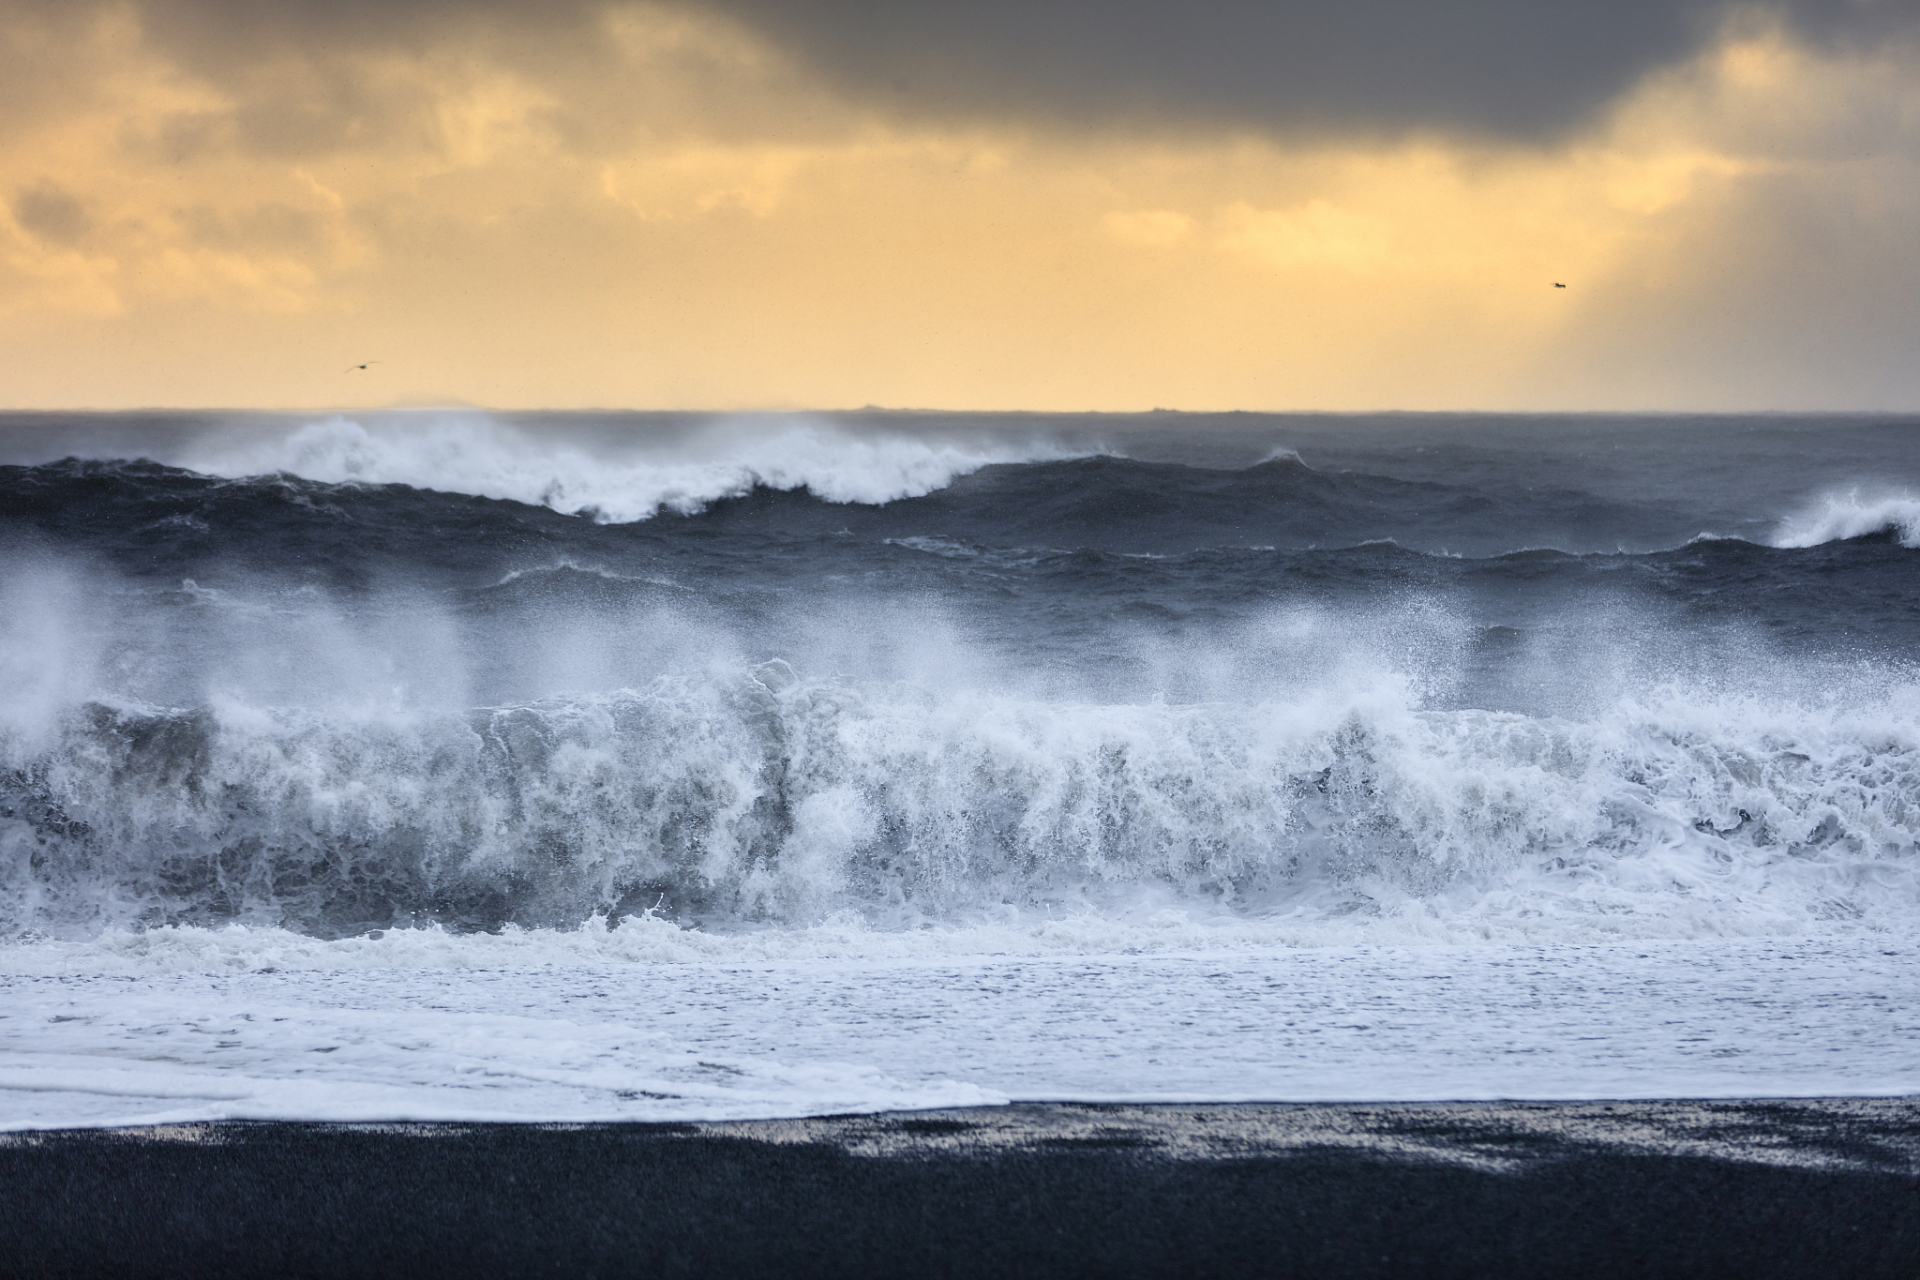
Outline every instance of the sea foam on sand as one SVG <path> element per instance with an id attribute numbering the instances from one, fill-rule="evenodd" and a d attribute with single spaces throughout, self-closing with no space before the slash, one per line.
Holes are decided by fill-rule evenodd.
<path id="1" fill-rule="evenodd" d="M 490 939 L 470 943 L 490 967 L 413 964 L 399 951 L 381 966 L 184 970 L 178 965 L 88 964 L 84 946 L 16 945 L 0 953 L 0 1127 L 15 1129 L 167 1123 L 228 1118 L 335 1120 L 707 1120 L 963 1106 L 1027 1099 L 1129 1102 L 1886 1096 L 1920 1093 L 1920 947 L 1909 937 L 1855 935 L 1812 939 L 1703 939 L 1586 945 L 1272 948 L 1121 954 L 632 962 L 553 951 L 506 964 Z M 443 937 L 440 960 L 469 942 Z"/>

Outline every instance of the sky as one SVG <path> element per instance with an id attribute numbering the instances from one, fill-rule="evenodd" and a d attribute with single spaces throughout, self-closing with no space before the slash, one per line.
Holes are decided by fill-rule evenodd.
<path id="1" fill-rule="evenodd" d="M 480 0 L 0 0 L 0 408 L 337 407 L 457 403 L 497 408 L 1055 410 L 1920 410 L 1920 0 L 1616 0 L 1609 4 L 1442 0 L 698 0 L 683 4 Z"/>

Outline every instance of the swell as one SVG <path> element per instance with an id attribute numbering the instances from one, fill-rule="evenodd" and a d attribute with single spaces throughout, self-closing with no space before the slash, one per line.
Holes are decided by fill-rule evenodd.
<path id="1" fill-rule="evenodd" d="M 1806 573 L 1831 587 L 1836 573 L 1875 576 L 1896 588 L 1906 579 L 1901 499 L 1863 504 L 1832 500 L 1773 539 L 1680 535 L 1691 524 L 1671 521 L 1671 539 L 1653 538 L 1644 514 L 1551 491 L 1509 501 L 1474 490 L 1361 475 L 1320 473 L 1291 458 L 1229 472 L 1101 457 L 986 467 L 938 492 L 876 505 L 828 503 L 809 494 L 758 488 L 695 512 L 625 525 L 599 524 L 526 503 L 388 485 L 322 483 L 290 476 L 228 480 L 143 461 L 65 461 L 30 467 L 0 467 L 0 540 L 110 564 L 130 578 L 208 581 L 233 572 L 350 590 L 386 581 L 476 592 L 562 571 L 660 585 L 679 572 L 690 585 L 717 573 L 741 583 L 771 554 L 791 569 L 922 577 L 928 572 L 1034 574 L 1056 580 L 1140 575 L 1145 565 L 1162 564 L 1156 589 L 1178 597 L 1182 580 L 1244 573 L 1270 581 L 1415 580 L 1449 588 L 1462 573 L 1485 582 L 1588 577 L 1617 565 L 1722 591 L 1741 584 L 1799 590 Z M 1630 525 L 1650 550 L 1623 549 Z"/>
<path id="2" fill-rule="evenodd" d="M 1134 640 L 1237 645 L 1272 612 L 1361 611 L 1371 632 L 1437 610 L 1491 639 L 1468 656 L 1481 704 L 1526 709 L 1549 704 L 1501 691 L 1531 650 L 1641 628 L 1692 635 L 1694 644 L 1772 642 L 1800 655 L 1920 657 L 1920 584 L 1907 549 L 1885 532 L 1797 549 L 1721 537 L 1646 553 L 1509 550 L 1517 522 L 1505 515 L 1486 530 L 1493 554 L 1426 552 L 1399 540 L 1347 540 L 1434 519 L 1452 490 L 1317 473 L 1287 459 L 1232 473 L 1100 458 L 984 469 L 936 495 L 863 508 L 763 489 L 691 516 L 604 525 L 525 504 L 388 485 L 331 485 L 296 478 L 229 481 L 144 462 L 80 461 L 0 471 L 0 543 L 12 561 L 0 580 L 4 668 L 48 647 L 18 631 L 32 614 L 60 620 L 84 651 L 106 646 L 115 670 L 154 678 L 107 680 L 121 696 L 179 706 L 201 695 L 158 677 L 171 670 L 259 671 L 272 656 L 314 664 L 316 638 L 437 627 L 460 635 L 478 680 L 461 705 L 529 700 L 552 691 L 513 673 L 528 650 L 642 649 L 691 625 L 731 633 L 742 655 L 794 654 L 795 627 L 838 629 L 879 612 L 934 611 L 1006 665 L 1123 669 Z M 883 655 L 845 647 L 827 669 L 867 672 Z M 607 670 L 594 688 L 647 682 L 658 668 Z M 369 670 L 394 657 L 383 641 L 363 657 Z M 269 702 L 304 701 L 302 691 L 248 693 Z M 917 628 L 892 628 L 891 639 L 912 648 Z"/>
<path id="3" fill-rule="evenodd" d="M 1915 542 L 1913 422 L 1897 418 L 1636 418 L 1473 415 L 955 415 L 902 413 L 697 415 L 612 413 L 491 415 L 475 411 L 378 411 L 311 422 L 284 415 L 0 415 L 0 461 L 35 464 L 66 453 L 100 461 L 139 455 L 224 480 L 296 479 L 323 486 L 390 486 L 496 500 L 621 524 L 692 513 L 769 494 L 801 496 L 821 508 L 855 511 L 933 497 L 986 471 L 1034 471 L 1027 479 L 986 477 L 971 499 L 981 515 L 999 490 L 1008 516 L 1039 504 L 1039 524 L 1067 535 L 1030 544 L 1162 551 L 1071 539 L 1075 524 L 1153 523 L 1157 504 L 1186 545 L 1343 545 L 1389 537 L 1422 550 L 1486 555 L 1536 546 L 1576 552 L 1654 551 L 1706 533 L 1791 547 L 1877 534 Z M 1276 497 L 1307 512 L 1296 528 L 1282 519 L 1265 540 L 1242 536 L 1235 524 L 1273 524 L 1259 508 Z M 1313 482 L 1273 487 L 1274 474 L 1255 463 L 1306 459 Z M 1089 478 L 1045 466 L 1075 460 L 1127 464 Z M 1209 500 L 1224 511 L 1189 534 L 1176 528 Z M 912 528 L 904 536 L 970 536 L 962 529 Z M 1341 508 L 1331 525 L 1311 512 L 1317 500 Z"/>
<path id="4" fill-rule="evenodd" d="M 72 708 L 40 734 L 9 737 L 0 788 L 0 913 L 12 935 L 231 921 L 330 937 L 429 921 L 460 930 L 562 925 L 649 912 L 722 930 L 811 924 L 848 913 L 879 929 L 1172 906 L 1244 920 L 1286 915 L 1323 924 L 1574 937 L 1912 927 L 1920 918 L 1920 750 L 1910 686 L 1856 711 L 1674 695 L 1618 703 L 1587 721 L 1422 706 L 1393 678 L 1248 704 L 1097 705 L 803 679 L 778 661 L 728 675 L 660 680 L 643 689 L 450 714 L 351 716 L 227 703 L 175 709 L 94 701 Z"/>
<path id="5" fill-rule="evenodd" d="M 774 484 L 752 477 L 673 506 L 655 503 L 603 533 L 567 512 L 588 510 L 533 497 L 493 497 L 369 479 L 317 480 L 287 474 L 228 479 L 142 461 L 68 460 L 31 467 L 0 467 L 0 519 L 69 540 L 137 544 L 144 555 L 245 551 L 258 539 L 297 540 L 304 547 L 378 556 L 388 545 L 428 560 L 449 544 L 449 531 L 472 551 L 510 552 L 532 542 L 608 546 L 669 537 L 935 539 L 998 547 L 1173 555 L 1214 547 L 1331 548 L 1390 541 L 1420 552 L 1487 557 L 1536 547 L 1573 552 L 1647 552 L 1684 545 L 1699 532 L 1696 518 L 1666 505 L 1611 501 L 1573 490 L 1460 486 L 1358 473 L 1319 471 L 1290 456 L 1229 471 L 1098 456 L 1008 463 L 984 459 L 863 497 L 801 481 Z"/>

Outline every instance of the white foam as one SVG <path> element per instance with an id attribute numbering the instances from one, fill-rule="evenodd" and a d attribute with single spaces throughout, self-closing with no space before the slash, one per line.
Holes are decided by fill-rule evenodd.
<path id="1" fill-rule="evenodd" d="M 0 1028 L 0 1130 L 56 1123 L 161 1124 L 219 1119 L 600 1121 L 741 1118 L 991 1104 L 1005 1096 L 951 1080 L 905 1085 L 868 1066 L 829 1061 L 792 1062 L 695 1048 L 647 1027 L 644 1009 L 623 1018 L 570 1019 L 551 1010 L 451 1009 L 433 1006 L 446 984 L 413 987 L 410 1007 L 366 1007 L 364 1000 L 330 1004 L 260 981 L 254 999 L 232 1000 L 193 983 L 127 990 L 27 987 L 10 990 L 7 1021 Z"/>
<path id="2" fill-rule="evenodd" d="M 1902 1094 L 1920 1089 L 1920 1048 L 1909 1031 L 1920 1012 L 1920 952 L 1911 935 L 1795 941 L 1721 939 L 1584 946 L 1254 948 L 1146 955 L 1086 954 L 978 959 L 739 960 L 666 965 L 577 952 L 570 963 L 540 964 L 533 943 L 512 955 L 491 939 L 442 937 L 434 944 L 473 961 L 459 966 L 195 973 L 153 968 L 134 981 L 73 966 L 56 979 L 0 975 L 0 1129 L 153 1123 L 234 1118 L 332 1120 L 704 1120 L 1058 1099 L 1125 1102 L 1768 1097 Z M 0 971 L 18 948 L 0 946 Z"/>
<path id="3" fill-rule="evenodd" d="M 92 930 L 220 910 L 257 923 L 325 921 L 331 897 L 384 893 L 401 904 L 511 901 L 512 919 L 564 927 L 472 945 L 671 957 L 899 954 L 1491 939 L 1552 941 L 1901 930 L 1920 922 L 1920 689 L 1890 682 L 1853 706 L 1673 691 L 1620 700 L 1587 721 L 1422 706 L 1404 682 L 1382 676 L 1247 704 L 1097 704 L 803 678 L 775 663 L 751 672 L 664 679 L 647 688 L 466 714 L 339 715 L 225 702 L 194 711 L 93 705 L 77 711 L 52 752 L 11 751 L 21 813 L 40 804 L 50 817 L 0 822 L 0 887 L 11 927 Z M 291 947 L 330 965 L 359 945 L 164 932 L 104 936 L 111 947 Z M 593 935 L 563 926 L 668 900 L 668 910 L 716 921 L 718 934 L 642 919 Z M 434 952 L 438 935 L 401 930 L 370 946 Z"/>
<path id="4" fill-rule="evenodd" d="M 394 484 L 517 501 L 621 523 L 647 519 L 661 511 L 692 513 L 718 499 L 747 493 L 757 485 L 779 490 L 805 489 L 828 502 L 876 504 L 927 494 L 986 465 L 1073 456 L 1044 440 L 1019 441 L 852 429 L 812 415 L 770 416 L 723 420 L 695 432 L 651 435 L 639 430 L 616 440 L 574 440 L 508 425 L 480 413 L 443 413 L 370 417 L 365 422 L 338 415 L 285 432 L 226 435 L 201 441 L 173 460 L 198 472 L 232 478 L 287 473 L 328 483 Z"/>
<path id="5" fill-rule="evenodd" d="M 1801 512 L 1783 521 L 1772 539 L 1773 545 L 1784 548 L 1803 548 L 1890 531 L 1905 548 L 1920 548 L 1920 497 L 1911 493 L 1871 494 L 1857 488 L 1823 495 Z"/>

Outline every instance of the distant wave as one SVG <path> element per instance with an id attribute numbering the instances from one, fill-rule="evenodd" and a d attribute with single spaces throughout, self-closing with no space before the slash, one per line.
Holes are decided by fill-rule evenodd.
<path id="1" fill-rule="evenodd" d="M 1391 545 L 1414 553 L 1478 559 L 1537 548 L 1571 554 L 1642 554 L 1682 545 L 1702 526 L 1665 510 L 1572 489 L 1416 480 L 1350 469 L 1321 469 L 1278 447 L 1251 465 L 1220 467 L 1134 458 L 1085 433 L 1076 437 L 959 419 L 900 427 L 795 415 L 690 423 L 525 423 L 454 412 L 436 415 L 369 415 L 211 431 L 182 445 L 128 443 L 143 453 L 39 463 L 6 477 L 43 512 L 84 513 L 109 528 L 116 502 L 142 507 L 142 536 L 171 547 L 230 541 L 231 525 L 245 525 L 249 541 L 287 527 L 292 506 L 337 508 L 355 518 L 417 498 L 419 511 L 382 536 L 383 554 L 410 540 L 405 531 L 433 523 L 426 509 L 441 501 L 461 523 L 477 517 L 472 496 L 541 507 L 605 524 L 629 524 L 660 516 L 694 518 L 715 532 L 820 538 L 843 532 L 925 551 L 942 546 L 1170 555 L 1211 548 L 1299 550 Z M 201 491 L 210 477 L 231 486 L 214 500 Z M 544 536 L 592 538 L 589 528 Z M 587 563 L 603 554 L 581 548 Z"/>
<path id="2" fill-rule="evenodd" d="M 1802 548 L 1877 534 L 1893 534 L 1904 548 L 1920 548 L 1920 496 L 1908 493 L 1865 496 L 1859 489 L 1825 495 L 1808 509 L 1782 522 L 1772 541 L 1777 548 Z"/>
<path id="3" fill-rule="evenodd" d="M 337 414 L 274 439 L 228 440 L 199 446 L 180 460 L 198 472 L 235 479 L 284 472 L 320 482 L 387 484 L 512 500 L 618 524 L 644 520 L 664 510 L 689 515 L 718 500 L 763 488 L 808 491 L 826 502 L 876 504 L 925 495 L 989 464 L 1060 459 L 1076 455 L 1042 441 L 1017 443 L 854 431 L 809 417 L 723 423 L 690 436 L 655 440 L 640 435 L 600 448 L 553 438 L 476 415 L 449 415 L 421 422 L 360 422 Z"/>

